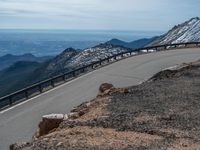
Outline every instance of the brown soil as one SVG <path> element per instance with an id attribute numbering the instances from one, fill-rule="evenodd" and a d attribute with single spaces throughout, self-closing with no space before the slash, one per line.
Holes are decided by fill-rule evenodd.
<path id="1" fill-rule="evenodd" d="M 43 136 L 20 149 L 29 150 L 42 150 L 46 149 L 50 150 L 59 149 L 59 150 L 74 149 L 78 150 L 87 149 L 109 149 L 160 150 L 200 150 L 200 67 L 200 61 L 188 64 L 184 64 L 176 70 L 166 70 L 157 74 L 148 81 L 140 85 L 131 87 L 127 90 L 130 92 L 122 92 L 116 91 L 109 95 L 103 97 L 99 97 L 89 103 L 85 103 L 77 107 L 73 112 L 84 112 L 75 119 L 69 119 L 62 122 L 57 130 L 47 135 Z"/>

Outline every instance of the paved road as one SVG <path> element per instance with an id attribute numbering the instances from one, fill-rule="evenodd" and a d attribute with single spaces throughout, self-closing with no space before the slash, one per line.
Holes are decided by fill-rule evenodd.
<path id="1" fill-rule="evenodd" d="M 85 101 L 90 100 L 96 96 L 98 92 L 98 88 L 100 84 L 104 82 L 108 82 L 112 83 L 116 86 L 121 87 L 134 85 L 139 83 L 147 79 L 162 69 L 178 64 L 185 62 L 188 62 L 196 60 L 200 58 L 200 49 L 190 49 L 166 51 L 131 57 L 99 69 L 74 80 L 59 87 L 30 100 L 29 101 L 4 112 L 0 112 L 0 150 L 4 150 L 8 149 L 8 145 L 14 142 L 19 141 L 28 141 L 36 130 L 38 122 L 40 121 L 42 115 L 53 113 L 68 113 L 72 107 L 77 105 Z"/>

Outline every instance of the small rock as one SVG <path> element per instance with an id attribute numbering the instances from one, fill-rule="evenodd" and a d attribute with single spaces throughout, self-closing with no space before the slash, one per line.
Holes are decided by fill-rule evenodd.
<path id="1" fill-rule="evenodd" d="M 89 107 L 91 104 L 91 102 L 89 102 L 85 104 L 87 105 L 85 106 Z"/>
<path id="2" fill-rule="evenodd" d="M 189 146 L 185 143 L 182 143 L 183 148 L 184 147 L 188 147 Z"/>
<path id="3" fill-rule="evenodd" d="M 68 116 L 69 119 L 77 119 L 79 117 L 79 113 L 77 112 L 72 112 L 74 113 L 69 113 Z"/>
<path id="4" fill-rule="evenodd" d="M 63 120 L 67 120 L 69 118 L 67 113 L 66 115 L 65 113 Z"/>
<path id="5" fill-rule="evenodd" d="M 30 145 L 30 143 L 28 142 L 23 142 L 21 143 L 17 143 L 10 145 L 9 149 L 10 147 L 10 150 L 19 150 Z"/>
<path id="6" fill-rule="evenodd" d="M 64 143 L 60 142 L 55 146 L 58 147 L 62 145 Z"/>

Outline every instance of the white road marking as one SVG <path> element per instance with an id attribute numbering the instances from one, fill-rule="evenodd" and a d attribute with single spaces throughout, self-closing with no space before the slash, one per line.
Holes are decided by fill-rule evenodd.
<path id="1" fill-rule="evenodd" d="M 26 103 L 41 96 L 49 93 L 50 92 L 63 87 L 64 86 L 69 84 L 77 80 L 82 78 L 95 72 L 99 70 L 94 70 L 90 72 L 85 74 L 85 75 L 80 76 L 74 79 L 72 79 L 72 80 L 58 86 L 47 91 L 43 93 L 33 97 L 29 99 L 19 103 L 20 104 L 17 104 L 4 110 L 0 111 L 0 114 L 2 114 L 17 107 Z"/>

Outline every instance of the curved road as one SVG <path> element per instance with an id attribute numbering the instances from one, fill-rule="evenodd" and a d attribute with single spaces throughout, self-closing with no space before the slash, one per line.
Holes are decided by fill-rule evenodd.
<path id="1" fill-rule="evenodd" d="M 26 102 L 22 103 L 7 110 L 0 112 L 0 150 L 4 150 L 8 149 L 9 144 L 16 142 L 25 141 L 29 141 L 36 130 L 38 123 L 43 115 L 51 113 L 67 113 L 71 110 L 73 106 L 76 106 L 85 101 L 93 99 L 97 94 L 99 85 L 104 82 L 108 82 L 112 83 L 116 86 L 120 87 L 129 86 L 135 85 L 147 79 L 162 69 L 179 64 L 185 62 L 195 61 L 200 58 L 200 48 L 194 48 L 192 49 L 186 49 L 166 51 L 136 56 L 131 57 L 112 64 L 94 71 L 58 87 L 37 97 L 33 98 Z"/>

